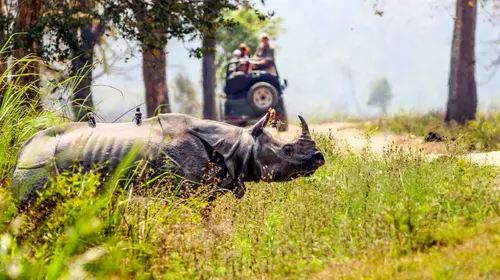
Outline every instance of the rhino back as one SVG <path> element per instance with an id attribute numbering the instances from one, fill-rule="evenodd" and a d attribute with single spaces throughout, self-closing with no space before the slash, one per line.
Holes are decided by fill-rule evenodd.
<path id="1" fill-rule="evenodd" d="M 160 145 L 164 138 L 160 127 L 150 120 L 147 120 L 140 126 L 130 123 L 120 123 L 112 124 L 100 123 L 95 127 L 91 127 L 85 123 L 70 123 L 57 126 L 41 131 L 28 140 L 22 148 L 19 154 L 17 166 L 18 169 L 30 169 L 39 168 L 47 165 L 55 159 L 58 168 L 67 168 L 77 160 L 81 161 L 86 167 L 91 167 L 95 164 L 103 163 L 110 160 L 118 162 L 125 157 L 135 143 L 140 143 L 142 150 L 141 156 L 145 152 L 156 148 Z"/>
<path id="2" fill-rule="evenodd" d="M 142 150 L 139 156 L 143 156 L 146 152 L 150 152 L 151 157 L 155 156 L 164 139 L 161 129 L 154 120 L 145 120 L 140 127 L 132 123 L 100 124 L 92 128 L 86 123 L 71 123 L 55 126 L 38 132 L 25 142 L 20 150 L 15 170 L 13 175 L 12 190 L 14 197 L 20 200 L 27 201 L 36 197 L 36 192 L 42 190 L 49 174 L 51 165 L 55 162 L 55 167 L 60 171 L 69 167 L 78 159 L 83 165 L 85 169 L 90 169 L 96 164 L 109 163 L 109 167 L 116 167 L 119 163 L 131 149 L 134 144 L 140 142 Z"/>
<path id="3" fill-rule="evenodd" d="M 78 128 L 78 124 L 69 123 L 64 125 L 55 126 L 38 132 L 36 133 L 24 143 L 19 152 L 17 161 L 16 168 L 21 169 L 36 169 L 47 165 L 53 158 L 55 154 L 55 150 L 57 143 L 61 140 L 61 135 L 68 131 L 71 131 Z"/>

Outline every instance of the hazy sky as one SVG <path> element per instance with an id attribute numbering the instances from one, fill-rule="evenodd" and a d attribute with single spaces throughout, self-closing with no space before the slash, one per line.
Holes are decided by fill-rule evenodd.
<path id="1" fill-rule="evenodd" d="M 301 114 L 305 116 L 318 115 L 326 116 L 335 112 L 344 112 L 368 114 L 378 113 L 377 109 L 366 107 L 370 84 L 375 79 L 386 76 L 392 85 L 394 97 L 389 111 L 394 112 L 400 109 L 426 110 L 432 108 L 444 108 L 447 97 L 447 87 L 454 11 L 453 2 L 449 0 L 391 0 L 379 1 L 378 9 L 385 11 L 382 17 L 375 15 L 371 0 L 267 0 L 266 9 L 271 10 L 284 19 L 285 32 L 273 41 L 279 48 L 276 55 L 280 75 L 290 82 L 285 94 L 285 102 L 290 115 Z M 134 50 L 135 57 L 128 61 L 117 64 L 117 69 L 128 69 L 98 79 L 95 84 L 104 85 L 94 87 L 94 96 L 101 114 L 110 119 L 142 102 L 144 93 L 140 53 Z M 480 8 L 477 32 L 477 75 L 479 100 L 482 105 L 499 94 L 500 82 L 497 75 L 487 84 L 482 84 L 492 72 L 484 68 L 500 51 L 496 44 L 487 43 L 500 37 L 487 20 L 491 18 Z M 168 46 L 168 76 L 169 82 L 179 70 L 188 75 L 199 88 L 201 77 L 201 60 L 189 57 L 186 45 L 173 41 Z M 128 50 L 126 43 L 114 40 L 111 44 L 115 50 Z M 342 68 L 351 69 L 353 89 Z M 192 42 L 193 47 L 200 42 Z"/>

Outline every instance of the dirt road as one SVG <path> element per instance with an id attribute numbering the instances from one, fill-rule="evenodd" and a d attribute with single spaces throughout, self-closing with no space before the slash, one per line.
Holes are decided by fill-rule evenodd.
<path id="1" fill-rule="evenodd" d="M 422 137 L 418 137 L 409 135 L 399 135 L 392 133 L 380 133 L 378 132 L 370 136 L 371 148 L 373 152 L 382 152 L 384 148 L 393 145 L 405 148 L 411 148 L 414 150 L 418 149 L 428 154 L 432 157 L 443 155 L 447 149 L 445 143 L 428 143 L 424 141 Z M 330 133 L 336 138 L 347 144 L 355 151 L 360 151 L 367 143 L 363 135 L 364 131 L 354 128 L 358 125 L 354 123 L 329 123 L 325 124 L 310 124 L 310 130 L 312 134 L 319 133 Z M 500 150 L 495 152 L 479 153 L 474 153 L 464 156 L 472 161 L 482 164 L 487 164 L 500 165 Z M 291 124 L 287 132 L 273 132 L 276 136 L 283 140 L 289 141 L 297 138 L 300 134 L 300 127 Z"/>
<path id="2" fill-rule="evenodd" d="M 312 134 L 323 133 L 330 133 L 337 139 L 349 144 L 353 150 L 360 151 L 367 143 L 364 135 L 364 131 L 355 128 L 357 124 L 353 123 L 329 123 L 325 124 L 313 124 L 309 125 Z M 378 132 L 370 136 L 371 147 L 374 152 L 382 152 L 384 147 L 394 144 L 399 146 L 417 148 L 424 148 L 431 145 L 424 142 L 422 138 L 405 135 L 399 135 L 392 133 L 382 133 Z M 292 124 L 287 132 L 277 133 L 276 134 L 280 139 L 288 141 L 295 139 L 300 135 L 301 128 Z M 427 151 L 431 153 L 433 151 Z"/>

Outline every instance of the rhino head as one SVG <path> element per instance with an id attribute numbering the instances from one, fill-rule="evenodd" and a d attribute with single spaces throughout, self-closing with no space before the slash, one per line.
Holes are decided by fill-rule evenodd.
<path id="1" fill-rule="evenodd" d="M 296 140 L 292 142 L 283 142 L 273 137 L 269 132 L 264 129 L 269 120 L 269 112 L 255 124 L 250 131 L 254 139 L 253 152 L 254 165 L 260 180 L 269 181 L 287 181 L 302 176 L 307 176 L 311 175 L 320 167 L 326 163 L 323 155 L 315 142 L 311 137 L 307 123 L 301 116 L 298 116 L 301 122 L 302 128 L 301 136 Z"/>

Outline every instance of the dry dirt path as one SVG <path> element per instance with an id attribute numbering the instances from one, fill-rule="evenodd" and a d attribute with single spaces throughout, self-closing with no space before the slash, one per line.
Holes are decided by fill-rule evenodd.
<path id="1" fill-rule="evenodd" d="M 370 137 L 371 151 L 378 153 L 382 152 L 384 148 L 393 145 L 405 148 L 411 147 L 413 150 L 419 149 L 433 157 L 441 155 L 446 151 L 446 146 L 442 143 L 428 143 L 424 141 L 422 137 L 418 137 L 409 135 L 399 135 L 392 133 L 381 133 L 377 132 Z M 330 133 L 336 138 L 347 144 L 355 151 L 361 151 L 367 143 L 363 135 L 364 131 L 354 128 L 358 125 L 355 123 L 335 123 L 316 124 L 309 124 L 311 134 L 320 133 Z M 483 153 L 472 153 L 464 156 L 472 161 L 482 164 L 487 164 L 500 165 L 500 151 Z M 291 124 L 287 132 L 276 133 L 279 138 L 288 141 L 295 139 L 300 135 L 300 127 Z"/>

